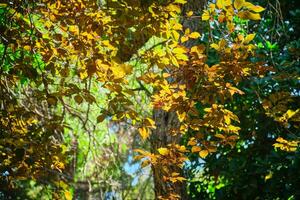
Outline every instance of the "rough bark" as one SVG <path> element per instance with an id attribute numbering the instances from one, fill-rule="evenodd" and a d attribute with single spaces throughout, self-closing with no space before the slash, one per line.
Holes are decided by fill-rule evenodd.
<path id="1" fill-rule="evenodd" d="M 173 136 L 169 134 L 171 129 L 179 128 L 180 124 L 178 120 L 177 116 L 175 112 L 168 112 L 161 110 L 157 109 L 153 111 L 153 117 L 155 121 L 157 128 L 153 132 L 151 136 L 151 149 L 155 150 L 159 148 L 164 147 L 171 143 L 175 143 L 179 144 L 181 140 L 181 135 Z M 152 167 L 154 182 L 154 187 L 156 199 L 160 196 L 165 196 L 168 191 L 166 182 L 163 181 L 163 173 L 159 167 Z M 196 14 L 200 12 L 203 8 L 206 2 L 205 0 L 201 1 L 197 0 L 189 0 L 182 8 L 182 13 L 184 16 L 187 11 L 192 11 Z M 201 32 L 200 19 L 199 17 L 187 18 L 182 17 L 181 22 L 184 28 L 188 28 L 192 31 L 197 31 Z M 174 185 L 172 189 L 176 194 L 180 195 L 180 199 L 184 200 L 189 199 L 187 195 L 186 188 L 186 182 L 181 182 L 183 183 L 178 183 Z M 175 166 L 171 171 L 176 172 L 183 174 L 182 170 Z M 192 47 L 195 41 L 185 43 L 185 47 Z"/>
<path id="2" fill-rule="evenodd" d="M 154 110 L 153 115 L 156 124 L 156 128 L 153 132 L 151 138 L 151 150 L 155 150 L 161 147 L 165 147 L 169 144 L 174 143 L 180 143 L 180 137 L 174 137 L 169 134 L 171 129 L 175 128 L 179 128 L 180 124 L 177 118 L 176 113 L 172 112 L 168 112 L 161 110 Z M 168 194 L 168 189 L 166 184 L 163 180 L 163 173 L 160 167 L 154 166 L 152 167 L 154 182 L 154 188 L 156 199 L 160 196 L 164 196 Z M 187 197 L 184 183 L 177 183 L 172 189 L 176 194 L 180 194 L 181 197 Z M 172 169 L 173 172 L 181 173 L 181 170 L 177 167 L 176 169 Z M 187 199 L 183 198 L 181 199 Z"/>

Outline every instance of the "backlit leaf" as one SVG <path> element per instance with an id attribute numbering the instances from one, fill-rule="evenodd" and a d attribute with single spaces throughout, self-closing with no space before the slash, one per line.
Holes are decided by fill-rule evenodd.
<path id="1" fill-rule="evenodd" d="M 166 148 L 159 148 L 158 150 L 159 154 L 163 155 L 164 156 L 168 155 L 169 154 L 169 150 Z"/>
<path id="2" fill-rule="evenodd" d="M 244 43 L 247 44 L 253 40 L 256 34 L 250 34 L 246 36 L 244 40 Z"/>
<path id="3" fill-rule="evenodd" d="M 189 36 L 190 38 L 195 39 L 199 38 L 201 36 L 200 33 L 196 32 L 192 32 Z"/>
<path id="4" fill-rule="evenodd" d="M 199 152 L 199 156 L 202 158 L 208 157 L 206 156 L 210 153 L 209 152 L 208 150 L 202 150 Z"/>
<path id="5" fill-rule="evenodd" d="M 245 0 L 235 0 L 234 3 L 234 7 L 238 10 L 240 10 L 243 6 L 245 2 Z"/>
<path id="6" fill-rule="evenodd" d="M 193 146 L 191 150 L 192 154 L 193 153 L 201 151 L 201 148 L 199 146 Z"/>
<path id="7" fill-rule="evenodd" d="M 242 19 L 258 20 L 259 20 L 261 19 L 260 14 L 256 13 L 253 13 L 249 11 L 240 11 L 238 14 L 238 16 Z"/>
<path id="8" fill-rule="evenodd" d="M 145 140 L 149 137 L 150 133 L 150 130 L 149 129 L 145 127 L 142 127 L 138 129 L 139 133 L 143 140 Z"/>

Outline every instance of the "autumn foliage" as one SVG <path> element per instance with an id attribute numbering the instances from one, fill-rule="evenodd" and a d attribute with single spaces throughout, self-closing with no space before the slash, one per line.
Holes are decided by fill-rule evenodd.
<path id="1" fill-rule="evenodd" d="M 163 193 L 156 196 L 157 199 L 182 199 L 175 189 L 177 183 L 184 183 L 189 181 L 180 171 L 192 155 L 204 160 L 220 151 L 225 147 L 235 148 L 240 139 L 241 123 L 239 112 L 233 105 L 241 97 L 246 95 L 242 87 L 245 82 L 262 78 L 276 72 L 276 68 L 259 54 L 255 38 L 258 36 L 250 27 L 260 21 L 265 8 L 244 0 L 218 0 L 214 3 L 208 3 L 203 10 L 182 12 L 182 8 L 189 3 L 185 0 L 145 1 L 132 0 L 112 1 L 74 0 L 68 1 L 62 0 L 56 1 L 43 0 L 39 1 L 11 1 L 0 5 L 10 23 L 3 32 L 1 75 L 0 156 L 0 172 L 9 174 L 1 179 L 1 187 L 13 188 L 13 180 L 30 178 L 42 180 L 50 176 L 49 182 L 53 182 L 57 185 L 63 184 L 63 198 L 72 199 L 67 184 L 72 181 L 60 174 L 66 173 L 71 176 L 69 156 L 72 152 L 72 145 L 65 145 L 64 133 L 69 126 L 65 119 L 68 115 L 78 119 L 84 130 L 88 130 L 90 107 L 96 106 L 96 121 L 100 124 L 109 121 L 116 123 L 125 123 L 140 134 L 140 144 L 164 139 L 151 137 L 151 133 L 157 128 L 152 113 L 159 110 L 176 115 L 178 124 L 166 129 L 170 141 L 157 149 L 138 147 L 134 149 L 135 159 L 140 162 L 142 167 L 150 166 L 162 173 L 161 180 L 165 185 Z M 265 115 L 287 129 L 291 126 L 299 127 L 300 108 L 290 108 L 290 104 L 295 98 L 288 92 L 280 91 L 264 97 L 257 96 Z M 274 139 L 274 148 L 289 152 L 297 152 L 299 137 L 289 141 L 284 135 Z M 183 25 L 183 20 L 189 20 L 197 18 L 201 30 Z M 93 84 L 96 88 L 96 92 L 105 99 L 105 103 L 99 107 Z M 88 107 L 87 114 L 82 116 L 76 109 L 82 106 Z M 142 112 L 141 98 L 146 99 L 148 112 Z M 242 28 L 241 21 L 247 21 L 247 27 Z M 179 141 L 171 138 L 181 138 Z"/>

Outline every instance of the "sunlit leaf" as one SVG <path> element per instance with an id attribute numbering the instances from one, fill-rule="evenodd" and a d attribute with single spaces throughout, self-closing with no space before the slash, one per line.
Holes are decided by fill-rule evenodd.
<path id="1" fill-rule="evenodd" d="M 142 127 L 138 129 L 139 133 L 143 140 L 145 140 L 149 137 L 150 133 L 150 130 L 149 129 L 145 127 Z"/>
<path id="2" fill-rule="evenodd" d="M 160 154 L 164 156 L 167 156 L 169 154 L 169 150 L 166 148 L 160 148 L 158 149 L 157 149 L 159 153 Z"/>
<path id="3" fill-rule="evenodd" d="M 245 2 L 245 0 L 234 0 L 234 7 L 238 10 L 240 10 L 243 6 Z"/>
<path id="4" fill-rule="evenodd" d="M 205 158 L 209 153 L 209 151 L 207 150 L 202 150 L 199 152 L 199 156 L 202 158 Z"/>

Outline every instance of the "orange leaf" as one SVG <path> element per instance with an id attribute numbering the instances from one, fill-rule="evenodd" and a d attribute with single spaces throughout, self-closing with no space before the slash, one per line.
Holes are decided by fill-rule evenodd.
<path id="1" fill-rule="evenodd" d="M 198 146 L 193 146 L 191 150 L 192 152 L 193 153 L 201 151 L 201 148 Z"/>
<path id="2" fill-rule="evenodd" d="M 140 134 L 143 140 L 145 140 L 149 137 L 150 133 L 149 129 L 144 127 L 142 127 L 137 130 L 139 130 L 139 134 Z"/>

